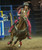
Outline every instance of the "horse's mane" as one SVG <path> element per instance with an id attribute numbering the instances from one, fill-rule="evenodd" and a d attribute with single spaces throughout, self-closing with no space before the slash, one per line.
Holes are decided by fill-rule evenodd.
<path id="1" fill-rule="evenodd" d="M 18 26 L 18 29 L 22 30 L 20 29 L 25 29 L 26 25 L 27 26 L 25 22 L 22 20 L 24 20 L 21 16 L 20 18 Z"/>

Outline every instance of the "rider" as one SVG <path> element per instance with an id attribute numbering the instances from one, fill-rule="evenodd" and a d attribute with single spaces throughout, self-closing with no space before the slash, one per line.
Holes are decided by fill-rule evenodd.
<path id="1" fill-rule="evenodd" d="M 20 19 L 21 16 L 21 12 L 27 20 L 28 27 L 29 33 L 29 34 L 28 38 L 31 39 L 31 26 L 30 22 L 28 18 L 30 13 L 30 10 L 28 6 L 30 5 L 26 2 L 23 4 L 24 8 L 21 8 L 18 12 L 18 16 L 20 16 L 18 19 Z M 9 31 L 10 33 L 13 27 L 12 25 Z M 15 20 L 15 24 L 16 24 L 18 20 Z M 28 36 L 28 33 L 27 34 Z"/>

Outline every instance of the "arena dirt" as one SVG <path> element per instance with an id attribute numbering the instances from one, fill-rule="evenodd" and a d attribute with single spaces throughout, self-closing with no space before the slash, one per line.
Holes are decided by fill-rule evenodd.
<path id="1" fill-rule="evenodd" d="M 42 50 L 42 37 L 32 37 L 32 39 L 30 40 L 26 38 L 26 39 L 21 42 L 23 43 L 21 47 L 22 48 L 18 48 L 19 42 L 14 46 L 12 47 L 8 45 L 7 46 L 7 42 L 11 39 L 7 38 L 4 40 L 0 40 L 0 50 Z"/>

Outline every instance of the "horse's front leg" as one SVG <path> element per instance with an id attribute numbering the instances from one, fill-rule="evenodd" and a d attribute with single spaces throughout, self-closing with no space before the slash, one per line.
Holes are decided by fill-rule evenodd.
<path id="1" fill-rule="evenodd" d="M 18 47 L 20 48 L 22 45 L 22 41 L 20 39 Z"/>
<path id="2" fill-rule="evenodd" d="M 14 43 L 14 44 L 11 45 L 13 46 L 18 42 L 18 38 Z"/>
<path id="3" fill-rule="evenodd" d="M 14 34 L 13 36 L 13 33 L 11 33 L 11 40 L 7 43 L 9 44 L 7 45 L 12 44 Z"/>

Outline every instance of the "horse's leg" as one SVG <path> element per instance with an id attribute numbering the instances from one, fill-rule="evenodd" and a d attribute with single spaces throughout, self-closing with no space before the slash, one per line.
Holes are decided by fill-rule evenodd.
<path id="1" fill-rule="evenodd" d="M 22 45 L 21 39 L 19 42 L 19 46 L 17 47 L 21 47 Z"/>
<path id="2" fill-rule="evenodd" d="M 17 39 L 12 46 L 14 46 L 18 41 L 18 39 Z"/>
<path id="3" fill-rule="evenodd" d="M 12 44 L 13 38 L 13 33 L 11 33 L 11 40 L 7 43 L 9 44 L 7 45 Z"/>

